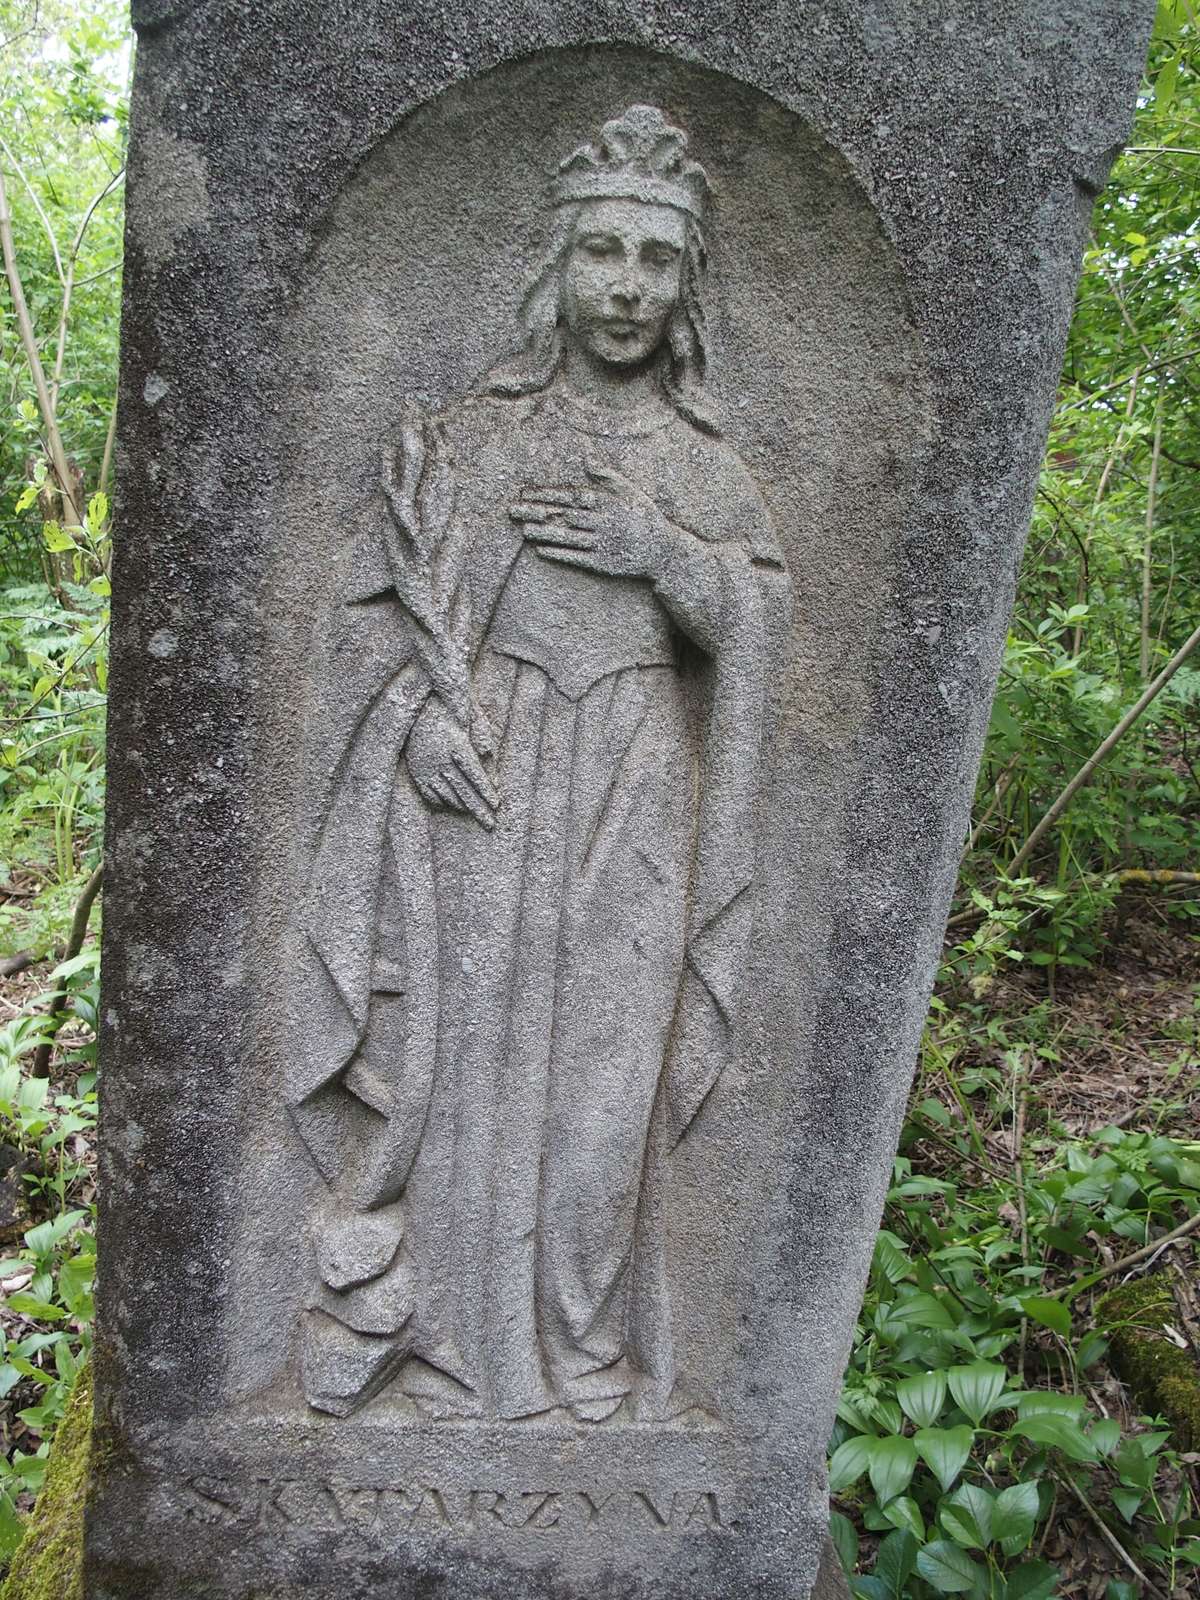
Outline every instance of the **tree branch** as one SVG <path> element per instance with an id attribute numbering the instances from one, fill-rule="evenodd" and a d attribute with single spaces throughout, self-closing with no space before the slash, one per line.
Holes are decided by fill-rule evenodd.
<path id="1" fill-rule="evenodd" d="M 10 209 L 3 174 L 0 170 L 0 248 L 21 342 L 33 381 L 46 438 L 47 449 L 68 516 L 64 519 L 78 525 L 82 522 L 73 482 L 41 360 L 16 258 Z"/>
<path id="2" fill-rule="evenodd" d="M 1088 782 L 1092 775 L 1166 685 L 1200 642 L 1200 627 L 1197 627 L 1129 710 L 1056 798 L 1005 870 L 1004 875 L 1009 878 L 1017 876 L 1037 845 L 1058 819 L 1080 788 Z"/>

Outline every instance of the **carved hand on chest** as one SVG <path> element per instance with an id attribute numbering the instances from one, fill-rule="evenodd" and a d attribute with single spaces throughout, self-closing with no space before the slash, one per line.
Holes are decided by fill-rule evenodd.
<path id="1" fill-rule="evenodd" d="M 508 511 L 513 521 L 523 525 L 526 540 L 546 559 L 613 576 L 659 578 L 667 564 L 675 541 L 681 537 L 650 496 L 616 470 L 590 462 L 587 469 L 588 486 L 528 485 Z"/>

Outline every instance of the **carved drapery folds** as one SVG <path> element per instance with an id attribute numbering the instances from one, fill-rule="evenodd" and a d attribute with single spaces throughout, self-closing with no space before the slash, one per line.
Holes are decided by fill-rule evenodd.
<path id="1" fill-rule="evenodd" d="M 522 343 L 467 396 L 433 417 L 410 408 L 384 466 L 385 536 L 364 539 L 343 611 L 343 646 L 373 664 L 373 690 L 346 729 L 309 882 L 303 983 L 314 1004 L 287 1090 L 295 1121 L 329 1189 L 311 1226 L 316 1282 L 302 1333 L 302 1380 L 312 1406 L 345 1415 L 393 1380 L 428 1416 L 516 1418 L 559 1412 L 587 1424 L 616 1418 L 704 1423 L 714 1399 L 689 1385 L 687 1355 L 673 1341 L 662 1204 L 672 1156 L 726 1064 L 744 980 L 754 901 L 756 790 L 772 639 L 789 605 L 789 579 L 759 491 L 706 405 L 703 321 L 705 175 L 659 110 L 634 105 L 563 163 L 553 182 L 550 240 L 522 309 Z"/>

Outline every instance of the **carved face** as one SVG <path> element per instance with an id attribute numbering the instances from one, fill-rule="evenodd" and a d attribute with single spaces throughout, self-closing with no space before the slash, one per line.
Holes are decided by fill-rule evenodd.
<path id="1" fill-rule="evenodd" d="M 659 347 L 678 299 L 686 232 L 685 215 L 671 207 L 645 204 L 630 200 L 590 201 L 582 207 L 564 269 L 561 309 L 568 328 L 579 345 L 603 361 L 614 366 L 635 366 L 645 361 Z"/>

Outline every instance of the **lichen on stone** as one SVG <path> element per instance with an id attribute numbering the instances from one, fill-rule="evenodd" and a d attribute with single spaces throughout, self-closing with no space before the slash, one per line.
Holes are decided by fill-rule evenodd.
<path id="1" fill-rule="evenodd" d="M 1200 1450 L 1200 1369 L 1194 1356 L 1177 1345 L 1166 1332 L 1166 1326 L 1178 1326 L 1179 1318 L 1169 1278 L 1161 1273 L 1130 1282 L 1107 1294 L 1097 1305 L 1097 1321 L 1109 1330 L 1112 1364 L 1146 1413 L 1162 1416 L 1172 1429 L 1176 1446 L 1183 1451 Z"/>
<path id="2" fill-rule="evenodd" d="M 83 1600 L 83 1545 L 84 1507 L 91 1453 L 92 1417 L 92 1390 L 90 1368 L 84 1368 L 76 1381 L 65 1412 L 54 1438 L 43 1488 L 27 1520 L 25 1533 L 0 1592 L 0 1600 Z"/>

